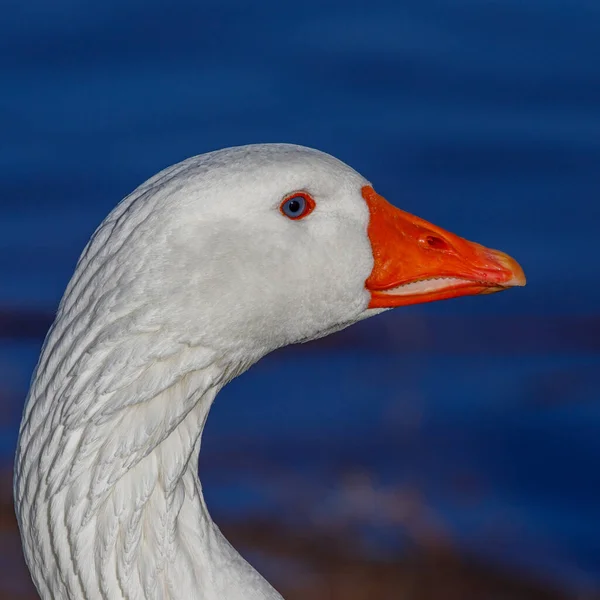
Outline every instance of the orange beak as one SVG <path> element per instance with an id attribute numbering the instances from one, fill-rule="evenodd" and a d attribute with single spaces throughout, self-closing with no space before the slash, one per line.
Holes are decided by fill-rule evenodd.
<path id="1" fill-rule="evenodd" d="M 365 285 L 371 294 L 369 308 L 388 308 L 477 294 L 492 293 L 512 287 L 525 285 L 526 279 L 523 270 L 515 260 L 503 253 L 466 240 L 399 209 L 389 203 L 369 186 L 364 186 L 361 192 L 370 210 L 368 233 L 374 257 L 374 267 Z"/>

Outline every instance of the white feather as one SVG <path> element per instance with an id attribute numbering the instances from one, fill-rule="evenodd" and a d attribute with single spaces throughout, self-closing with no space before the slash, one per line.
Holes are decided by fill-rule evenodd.
<path id="1" fill-rule="evenodd" d="M 368 211 L 360 190 L 367 182 L 348 166 L 321 152 L 291 145 L 259 145 L 230 149 L 192 158 L 157 174 L 122 201 L 102 223 L 83 252 L 44 345 L 24 411 L 16 462 L 15 497 L 25 556 L 41 599 L 134 600 L 275 600 L 281 596 L 231 547 L 209 517 L 196 471 L 201 435 L 213 399 L 221 387 L 269 352 L 284 345 L 316 338 L 370 315 L 364 283 L 372 268 L 373 258 L 367 235 Z M 297 189 L 310 192 L 318 206 L 308 218 L 294 223 L 277 209 L 283 197 Z"/>

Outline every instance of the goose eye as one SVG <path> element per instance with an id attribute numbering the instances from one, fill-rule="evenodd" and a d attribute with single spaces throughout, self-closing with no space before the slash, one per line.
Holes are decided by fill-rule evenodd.
<path id="1" fill-rule="evenodd" d="M 287 217 L 293 220 L 298 220 L 308 215 L 315 207 L 315 202 L 309 194 L 302 192 L 295 192 L 284 199 L 280 206 L 280 211 Z"/>

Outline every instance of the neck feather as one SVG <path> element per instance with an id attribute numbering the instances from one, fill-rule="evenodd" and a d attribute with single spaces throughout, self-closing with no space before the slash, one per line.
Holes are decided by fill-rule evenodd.
<path id="1" fill-rule="evenodd" d="M 85 333 L 70 340 L 67 332 L 57 327 L 49 334 L 28 398 L 18 447 L 15 483 L 15 499 L 25 555 L 41 598 L 129 599 L 276 600 L 282 597 L 229 545 L 209 516 L 197 472 L 201 435 L 211 405 L 219 389 L 255 361 L 227 361 L 222 355 L 205 347 L 163 342 L 157 347 L 154 335 L 138 333 L 136 345 L 111 343 L 110 338 Z M 138 344 L 145 334 L 153 344 Z M 71 341 L 69 355 L 64 352 L 65 340 Z"/>

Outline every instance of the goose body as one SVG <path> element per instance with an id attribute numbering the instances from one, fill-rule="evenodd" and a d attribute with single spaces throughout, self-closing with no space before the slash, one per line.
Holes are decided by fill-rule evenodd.
<path id="1" fill-rule="evenodd" d="M 386 203 L 355 170 L 325 153 L 293 145 L 263 144 L 217 151 L 186 160 L 159 173 L 126 197 L 98 227 L 80 258 L 44 344 L 24 409 L 15 467 L 15 505 L 27 563 L 41 599 L 134 600 L 273 600 L 282 598 L 229 544 L 208 514 L 197 472 L 201 435 L 211 404 L 220 389 L 266 354 L 279 347 L 320 337 L 391 307 L 501 289 L 525 283 L 519 265 L 505 255 L 459 238 Z"/>

